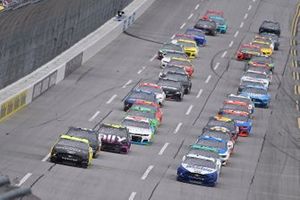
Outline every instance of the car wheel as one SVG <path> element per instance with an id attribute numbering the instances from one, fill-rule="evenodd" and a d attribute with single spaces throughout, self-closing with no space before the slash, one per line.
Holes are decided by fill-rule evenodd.
<path id="1" fill-rule="evenodd" d="M 180 101 L 178 102 L 182 101 L 183 95 L 181 93 L 181 95 L 177 97 L 177 101 Z"/>

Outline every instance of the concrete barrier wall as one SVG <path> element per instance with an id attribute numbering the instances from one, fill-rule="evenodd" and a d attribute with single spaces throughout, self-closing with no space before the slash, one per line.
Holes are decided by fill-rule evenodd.
<path id="1" fill-rule="evenodd" d="M 84 38 L 52 60 L 25 77 L 10 85 L 0 91 L 0 121 L 1 121 L 23 108 L 44 93 L 50 88 L 57 84 L 79 67 L 103 48 L 117 37 L 140 17 L 155 0 L 135 0 L 124 9 L 126 16 L 120 21 L 113 18 L 108 21 L 102 26 Z"/>

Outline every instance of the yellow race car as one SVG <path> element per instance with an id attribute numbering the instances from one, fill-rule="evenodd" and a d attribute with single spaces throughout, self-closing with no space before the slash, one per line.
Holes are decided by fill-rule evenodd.
<path id="1" fill-rule="evenodd" d="M 72 136 L 66 135 L 61 135 L 58 140 L 53 146 L 51 149 L 50 156 L 50 161 L 56 163 L 70 164 L 86 168 L 90 165 L 93 158 L 93 150 L 90 146 L 88 140 Z"/>
<path id="2" fill-rule="evenodd" d="M 176 44 L 178 44 L 182 45 L 185 52 L 188 56 L 189 58 L 193 58 L 198 57 L 198 52 L 199 52 L 196 42 L 191 40 L 186 40 L 178 39 L 180 40 L 176 40 Z"/>

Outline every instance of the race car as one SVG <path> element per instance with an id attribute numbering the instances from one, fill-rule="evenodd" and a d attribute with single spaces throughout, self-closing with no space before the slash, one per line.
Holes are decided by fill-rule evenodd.
<path id="1" fill-rule="evenodd" d="M 166 98 L 169 99 L 173 99 L 177 101 L 182 101 L 184 94 L 184 88 L 181 82 L 176 81 L 172 80 L 160 79 L 159 80 L 157 84 L 161 86 L 163 89 L 166 95 Z"/>
<path id="2" fill-rule="evenodd" d="M 192 59 L 193 58 L 199 57 L 198 56 L 198 54 L 199 50 L 195 41 L 193 40 L 186 40 L 180 39 L 178 40 L 172 40 L 172 43 L 178 44 L 183 46 L 184 51 L 188 56 L 188 57 Z"/>
<path id="3" fill-rule="evenodd" d="M 258 67 L 267 68 L 271 71 L 273 72 L 274 70 L 275 65 L 273 60 L 272 57 L 258 56 L 253 56 L 248 62 L 246 65 L 247 66 L 246 69 L 252 66 L 254 67 Z"/>
<path id="4" fill-rule="evenodd" d="M 188 155 L 183 157 L 182 163 L 180 165 L 177 169 L 177 180 L 179 181 L 188 182 L 196 184 L 201 184 L 211 186 L 215 186 L 217 182 L 220 173 L 215 159 L 213 158 L 208 158 L 200 156 L 194 155 Z"/>
<path id="5" fill-rule="evenodd" d="M 193 36 L 191 35 L 179 33 L 177 35 L 176 33 L 172 39 L 172 42 L 176 43 L 178 40 L 184 40 L 194 42 L 196 42 L 197 45 L 197 43 Z"/>
<path id="6" fill-rule="evenodd" d="M 167 65 L 171 60 L 172 59 L 181 59 L 186 60 L 190 62 L 191 62 L 191 61 L 185 53 L 169 53 L 165 55 L 164 56 L 161 60 L 161 68 L 165 68 Z"/>
<path id="7" fill-rule="evenodd" d="M 268 44 L 263 43 L 253 40 L 255 41 L 253 41 L 249 44 L 257 46 L 261 49 L 260 50 L 261 54 L 260 55 L 269 57 L 270 56 L 274 53 L 273 52 L 272 47 Z"/>
<path id="8" fill-rule="evenodd" d="M 248 44 L 245 44 L 241 45 L 236 54 L 236 59 L 240 61 L 247 60 L 248 60 L 253 56 L 260 56 L 262 54 L 261 51 L 260 47 L 256 45 Z"/>
<path id="9" fill-rule="evenodd" d="M 131 145 L 131 138 L 128 130 L 126 127 L 119 124 L 115 124 L 101 123 L 97 130 L 99 139 L 102 143 L 101 150 L 104 151 L 115 152 L 125 154 L 129 153 Z"/>
<path id="10" fill-rule="evenodd" d="M 220 139 L 226 142 L 227 144 L 227 146 L 230 150 L 232 154 L 233 151 L 235 142 L 232 138 L 230 133 L 226 131 L 222 132 L 224 131 L 217 131 L 210 130 L 203 132 L 199 137 L 199 138 L 203 137 L 204 138 L 211 138 L 209 137 L 213 138 Z"/>
<path id="11" fill-rule="evenodd" d="M 245 96 L 251 98 L 256 108 L 257 107 L 261 107 L 268 108 L 271 100 L 271 96 L 270 95 L 267 91 L 267 90 L 259 88 L 247 87 L 242 90 L 240 94 L 241 96 Z"/>
<path id="12" fill-rule="evenodd" d="M 220 110 L 224 111 L 227 110 L 233 110 L 238 113 L 244 114 L 250 117 L 251 117 L 251 112 L 248 111 L 250 110 L 246 107 L 241 105 L 233 104 L 223 104 L 223 106 Z"/>
<path id="13" fill-rule="evenodd" d="M 199 19 L 195 25 L 194 26 L 195 29 L 198 29 L 203 31 L 206 35 L 210 35 L 215 36 L 217 33 L 217 25 L 215 21 L 207 19 Z"/>
<path id="14" fill-rule="evenodd" d="M 159 104 L 162 105 L 165 100 L 166 96 L 161 87 L 154 83 L 144 82 L 138 85 L 136 89 L 146 91 L 153 92 L 155 94 Z"/>
<path id="15" fill-rule="evenodd" d="M 182 45 L 171 43 L 164 43 L 162 47 L 160 48 L 158 52 L 157 59 L 161 60 L 163 57 L 169 53 L 185 53 Z"/>
<path id="16" fill-rule="evenodd" d="M 191 92 L 192 84 L 191 80 L 189 76 L 185 74 L 175 73 L 177 72 L 171 72 L 169 71 L 168 73 L 164 74 L 159 77 L 161 79 L 167 80 L 171 80 L 181 82 L 184 89 L 184 93 L 187 94 L 189 94 Z"/>
<path id="17" fill-rule="evenodd" d="M 231 110 L 226 110 L 224 111 L 219 113 L 219 115 L 223 117 L 228 118 L 234 121 L 236 125 L 239 129 L 239 133 L 238 135 L 242 137 L 247 137 L 251 133 L 252 125 L 252 121 L 248 115 L 239 113 Z"/>
<path id="18" fill-rule="evenodd" d="M 141 117 L 148 119 L 152 127 L 153 126 L 155 128 L 155 132 L 153 133 L 156 133 L 157 129 L 160 124 L 160 122 L 158 119 L 157 120 L 156 113 L 151 111 L 150 109 L 144 108 L 140 106 L 134 106 L 136 107 L 132 107 L 127 110 L 126 115 L 126 116 L 130 116 Z"/>
<path id="19" fill-rule="evenodd" d="M 194 66 L 189 60 L 180 58 L 172 58 L 169 62 L 164 68 L 166 68 L 168 66 L 175 66 L 179 67 L 184 68 L 184 69 L 189 76 L 192 76 L 194 72 Z"/>
<path id="20" fill-rule="evenodd" d="M 247 108 L 248 112 L 248 113 L 252 114 L 253 112 L 253 108 L 252 110 L 250 106 L 249 108 L 249 104 L 245 102 L 241 101 L 238 101 L 229 99 L 225 99 L 223 102 L 223 105 L 227 105 L 225 104 L 232 105 L 237 105 L 242 106 Z"/>
<path id="21" fill-rule="evenodd" d="M 93 151 L 89 144 L 88 140 L 86 139 L 71 136 L 67 135 L 61 135 L 58 140 L 53 146 L 51 149 L 50 154 L 50 161 L 56 163 L 60 163 L 64 164 L 80 166 L 81 167 L 86 168 L 90 165 L 93 158 Z"/>
<path id="22" fill-rule="evenodd" d="M 144 145 L 151 144 L 152 142 L 155 131 L 155 127 L 152 126 L 149 119 L 143 117 L 131 116 L 126 116 L 122 121 L 122 125 L 129 129 L 129 133 L 131 136 L 131 142 L 135 144 L 140 144 Z"/>
<path id="23" fill-rule="evenodd" d="M 272 50 L 273 52 L 274 48 L 274 44 L 273 42 L 270 38 L 259 36 L 261 35 L 257 35 L 253 38 L 255 39 L 251 42 L 261 43 L 259 44 L 265 44 L 269 46 Z"/>
<path id="24" fill-rule="evenodd" d="M 278 50 L 280 45 L 279 36 L 273 33 L 261 32 L 259 35 L 263 37 L 269 38 L 271 41 L 272 39 L 272 41 L 274 45 L 274 50 Z"/>
<path id="25" fill-rule="evenodd" d="M 198 29 L 192 28 L 188 28 L 187 30 L 186 28 L 185 34 L 192 36 L 196 42 L 198 46 L 205 46 L 207 42 L 204 32 Z"/>
<path id="26" fill-rule="evenodd" d="M 141 90 L 134 89 L 136 90 L 131 91 L 129 95 L 125 98 L 124 103 L 124 111 L 127 111 L 132 105 L 136 100 L 143 100 L 153 102 L 159 104 L 159 100 L 157 99 L 155 94 L 153 92 L 149 92 Z"/>
<path id="27" fill-rule="evenodd" d="M 165 77 L 167 73 L 172 72 L 170 73 L 175 73 L 184 75 L 188 75 L 188 74 L 183 67 L 177 66 L 173 66 L 167 65 L 159 74 L 159 78 L 161 78 Z"/>
<path id="28" fill-rule="evenodd" d="M 98 139 L 98 135 L 97 131 L 91 129 L 75 127 L 69 127 L 68 131 L 64 134 L 74 137 L 76 137 L 88 140 L 91 147 L 93 151 L 93 157 L 95 158 L 100 149 L 101 145 L 101 140 Z"/>
<path id="29" fill-rule="evenodd" d="M 142 100 L 138 100 L 131 106 L 141 106 L 145 108 L 150 109 L 157 114 L 156 115 L 156 116 L 160 122 L 162 122 L 163 116 L 163 111 L 161 110 L 159 105 L 155 103 L 147 101 Z"/>
<path id="30" fill-rule="evenodd" d="M 280 24 L 278 22 L 274 22 L 269 20 L 264 20 L 259 28 L 259 33 L 263 33 L 263 32 L 276 34 L 279 38 L 280 36 L 281 31 L 280 27 Z"/>
<path id="31" fill-rule="evenodd" d="M 242 102 L 247 104 L 248 105 L 248 109 L 251 110 L 252 115 L 254 112 L 254 108 L 255 108 L 254 104 L 251 99 L 251 98 L 239 95 L 234 94 L 231 94 L 227 95 L 227 96 L 224 101 L 229 101 L 227 100 L 238 102 Z"/>
<path id="32" fill-rule="evenodd" d="M 207 10 L 204 15 L 203 18 L 206 19 L 210 16 L 219 16 L 224 17 L 224 12 L 221 10 Z"/>
<path id="33" fill-rule="evenodd" d="M 238 89 L 237 94 L 240 94 L 243 89 L 249 87 L 257 88 L 266 89 L 267 91 L 268 87 L 267 89 L 266 87 L 263 83 L 262 81 L 256 80 L 254 79 L 250 81 L 249 80 L 247 81 L 241 81 L 239 86 Z"/>
<path id="34" fill-rule="evenodd" d="M 249 65 L 247 71 L 252 71 L 260 74 L 262 74 L 260 73 L 265 74 L 269 77 L 270 77 L 270 80 L 272 80 L 272 74 L 273 74 L 271 70 L 269 69 L 271 68 L 265 67 L 255 67 L 251 65 Z"/>
<path id="35" fill-rule="evenodd" d="M 268 74 L 264 73 L 260 73 L 256 71 L 248 70 L 243 74 L 243 75 L 240 80 L 240 82 L 245 81 L 250 81 L 257 80 L 262 82 L 266 88 L 268 88 L 270 84 L 271 78 Z"/>
<path id="36" fill-rule="evenodd" d="M 222 33 L 220 34 L 225 34 L 227 32 L 228 26 L 226 20 L 221 16 L 215 15 L 211 15 L 207 18 L 214 21 L 215 21 L 217 26 L 217 32 Z"/>
<path id="37" fill-rule="evenodd" d="M 198 138 L 195 144 L 199 145 L 199 146 L 215 148 L 217 149 L 219 155 L 223 166 L 226 165 L 230 156 L 231 150 L 228 148 L 227 143 L 222 140 L 220 140 L 213 138 Z"/>

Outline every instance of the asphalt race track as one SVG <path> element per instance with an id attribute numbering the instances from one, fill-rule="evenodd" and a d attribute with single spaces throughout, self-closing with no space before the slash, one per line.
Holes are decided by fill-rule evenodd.
<path id="1" fill-rule="evenodd" d="M 34 194 L 43 199 L 61 199 L 65 200 L 84 199 L 148 199 L 197 200 L 202 199 L 221 200 L 225 199 L 242 200 L 300 200 L 300 168 L 299 131 L 295 119 L 295 106 L 289 94 L 292 90 L 288 68 L 290 48 L 289 44 L 291 23 L 297 0 L 200 0 L 157 0 L 135 24 L 119 37 L 66 79 L 35 101 L 28 107 L 0 125 L 0 173 L 7 175 L 17 184 L 21 182 L 22 186 L 31 187 Z M 199 16 L 204 14 L 207 9 L 223 9 L 229 25 L 228 33 L 208 38 L 208 46 L 199 49 L 199 57 L 195 62 L 192 93 L 185 96 L 182 102 L 167 101 L 163 108 L 164 114 L 162 123 L 152 145 L 146 146 L 134 145 L 128 155 L 101 152 L 88 169 L 84 169 L 50 163 L 47 156 L 51 147 L 61 133 L 71 125 L 92 128 L 99 122 L 118 122 L 123 116 L 123 99 L 140 80 L 157 80 L 160 69 L 159 62 L 154 56 L 162 43 L 169 40 L 173 34 L 183 31 L 188 27 L 193 26 Z M 234 55 L 241 42 L 249 42 L 257 32 L 259 26 L 264 19 L 268 19 L 280 22 L 281 28 L 280 49 L 274 53 L 276 67 L 271 87 L 272 101 L 269 109 L 255 109 L 253 135 L 247 138 L 240 138 L 228 165 L 223 168 L 218 184 L 214 188 L 178 182 L 176 180 L 176 170 L 189 145 L 195 141 L 209 117 L 214 115 L 221 106 L 226 93 L 235 93 L 245 64 L 235 60 Z"/>

